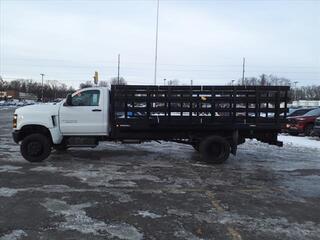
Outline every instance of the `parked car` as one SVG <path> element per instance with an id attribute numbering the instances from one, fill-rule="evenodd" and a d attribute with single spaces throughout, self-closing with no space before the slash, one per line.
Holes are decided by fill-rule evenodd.
<path id="1" fill-rule="evenodd" d="M 317 109 L 312 110 L 301 116 L 289 117 L 288 118 L 288 123 L 286 126 L 287 130 L 290 135 L 297 135 L 302 133 L 307 136 L 311 136 L 310 135 L 313 130 L 316 118 L 320 116 L 320 108 L 315 108 Z"/>
<path id="2" fill-rule="evenodd" d="M 317 108 L 290 108 L 288 114 L 287 112 L 287 117 L 290 122 L 290 118 L 293 117 L 300 116 L 305 114 Z M 284 124 L 282 130 L 282 132 L 287 133 L 289 132 L 290 124 Z M 283 115 L 282 113 L 281 115 Z"/>
<path id="3" fill-rule="evenodd" d="M 315 136 L 319 136 L 320 138 L 320 117 L 318 117 L 315 121 L 313 132 L 314 137 Z"/>

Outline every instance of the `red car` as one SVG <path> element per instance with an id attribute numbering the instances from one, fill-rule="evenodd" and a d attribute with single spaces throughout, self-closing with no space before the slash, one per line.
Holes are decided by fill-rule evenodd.
<path id="1" fill-rule="evenodd" d="M 301 133 L 304 133 L 304 135 L 309 136 L 311 133 L 313 129 L 316 118 L 320 116 L 320 108 L 317 108 L 301 116 L 288 117 L 288 123 L 286 127 L 288 133 L 295 136 Z"/>

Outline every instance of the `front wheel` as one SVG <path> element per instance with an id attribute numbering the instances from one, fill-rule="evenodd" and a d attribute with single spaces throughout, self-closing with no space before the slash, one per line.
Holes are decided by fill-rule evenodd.
<path id="1" fill-rule="evenodd" d="M 289 135 L 294 136 L 298 136 L 300 134 L 296 132 L 290 132 Z"/>
<path id="2" fill-rule="evenodd" d="M 304 135 L 306 136 L 310 136 L 313 130 L 313 126 L 314 128 L 313 124 L 308 124 L 305 129 L 304 131 Z"/>
<path id="3" fill-rule="evenodd" d="M 197 143 L 193 143 L 192 146 L 198 153 L 200 150 L 200 146 L 199 142 L 195 142 Z"/>
<path id="4" fill-rule="evenodd" d="M 230 144 L 226 139 L 220 136 L 210 136 L 202 141 L 200 145 L 200 151 L 205 161 L 209 163 L 221 164 L 227 160 L 230 154 L 231 149 Z"/>
<path id="5" fill-rule="evenodd" d="M 32 162 L 40 162 L 47 158 L 50 155 L 51 151 L 51 147 L 52 145 L 49 139 L 45 135 L 41 134 L 32 134 L 24 138 L 21 144 L 20 149 L 22 155 L 27 161 Z"/>

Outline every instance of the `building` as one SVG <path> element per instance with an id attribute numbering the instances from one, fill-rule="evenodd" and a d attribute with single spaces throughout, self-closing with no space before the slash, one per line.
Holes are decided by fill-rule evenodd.
<path id="1" fill-rule="evenodd" d="M 8 90 L 4 91 L 1 91 L 0 94 L 0 99 L 12 99 L 29 100 L 35 100 L 39 99 L 33 94 L 29 93 L 19 92 L 15 90 Z"/>
<path id="2" fill-rule="evenodd" d="M 30 100 L 36 100 L 38 99 L 36 95 L 29 93 L 19 92 L 19 99 Z"/>
<path id="3" fill-rule="evenodd" d="M 295 107 L 293 108 L 298 107 L 320 107 L 320 100 L 300 100 L 296 101 L 293 101 L 291 105 L 289 106 L 291 107 Z"/>
<path id="4" fill-rule="evenodd" d="M 0 99 L 2 99 L 6 97 L 7 96 L 7 92 L 5 91 L 0 91 Z"/>

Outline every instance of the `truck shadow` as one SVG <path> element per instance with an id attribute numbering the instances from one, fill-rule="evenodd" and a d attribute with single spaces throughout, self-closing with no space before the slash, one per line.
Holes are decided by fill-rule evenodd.
<path id="1" fill-rule="evenodd" d="M 93 149 L 87 148 L 71 148 L 66 151 L 62 152 L 57 151 L 53 150 L 51 155 L 47 161 L 54 162 L 65 162 L 71 160 L 92 162 L 97 161 L 107 161 L 128 162 L 133 163 L 143 161 L 158 161 L 165 162 L 188 163 L 195 163 L 208 164 L 203 162 L 199 153 L 194 151 L 191 149 L 180 154 L 172 154 L 172 149 L 169 151 L 165 149 L 159 149 L 147 148 L 136 146 L 131 146 L 129 147 L 115 147 L 115 149 L 109 147 L 113 147 L 108 145 L 108 148 L 97 148 Z"/>
<path id="2" fill-rule="evenodd" d="M 85 159 L 89 161 L 94 160 L 106 159 L 111 158 L 129 156 L 127 157 L 138 156 L 145 156 L 151 154 L 152 154 L 152 152 L 146 151 L 125 150 L 121 149 L 122 150 L 105 149 L 101 150 L 95 149 L 73 148 L 71 148 L 66 151 L 63 152 L 55 151 L 52 152 L 52 157 L 56 160 L 64 160 L 62 161 L 68 160 L 65 158 L 69 158 L 74 159 L 74 158 L 81 159 Z"/>

